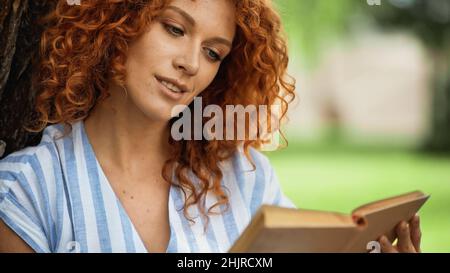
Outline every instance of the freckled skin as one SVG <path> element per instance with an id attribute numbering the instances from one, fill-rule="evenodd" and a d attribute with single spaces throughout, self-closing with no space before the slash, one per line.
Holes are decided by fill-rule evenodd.
<path id="1" fill-rule="evenodd" d="M 134 107 L 149 117 L 168 121 L 171 116 L 171 109 L 178 104 L 187 105 L 211 83 L 216 75 L 220 66 L 220 61 L 212 61 L 209 55 L 211 51 L 220 52 L 222 58 L 229 54 L 230 48 L 219 44 L 207 44 L 208 39 L 215 37 L 222 37 L 232 42 L 235 34 L 235 21 L 234 8 L 230 1 L 188 1 L 180 0 L 171 2 L 172 6 L 179 7 L 193 17 L 196 22 L 195 28 L 190 27 L 186 20 L 175 11 L 168 9 L 151 25 L 148 32 L 130 45 L 126 66 L 127 72 L 126 88 L 128 94 L 130 107 Z M 171 78 L 178 80 L 188 87 L 191 93 L 185 93 L 182 99 L 176 102 L 172 101 L 159 91 L 157 82 L 154 77 L 156 75 Z M 180 32 L 184 32 L 182 36 L 178 36 Z"/>

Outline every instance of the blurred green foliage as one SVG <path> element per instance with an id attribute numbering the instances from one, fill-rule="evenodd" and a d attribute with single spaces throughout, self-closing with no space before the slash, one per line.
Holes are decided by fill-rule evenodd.
<path id="1" fill-rule="evenodd" d="M 433 50 L 440 50 L 444 47 L 450 49 L 450 0 L 385 0 L 385 5 L 377 9 L 371 9 L 367 14 L 376 20 L 377 24 L 386 29 L 394 28 L 396 29 L 400 28 L 413 33 L 428 47 Z"/>
<path id="2" fill-rule="evenodd" d="M 275 0 L 275 4 L 282 17 L 283 23 L 288 36 L 291 48 L 291 54 L 303 57 L 302 64 L 308 67 L 312 66 L 316 62 L 323 43 L 330 43 L 342 34 L 346 32 L 349 16 L 355 8 L 355 0 L 341 0 L 337 1 L 321 0 Z"/>
<path id="3" fill-rule="evenodd" d="M 297 65 L 311 69 L 319 60 L 318 56 L 331 44 L 338 39 L 342 40 L 358 26 L 367 24 L 385 31 L 400 30 L 414 34 L 428 49 L 430 58 L 434 69 L 433 74 L 434 79 L 430 84 L 433 94 L 432 116 L 430 121 L 432 128 L 428 138 L 424 144 L 424 149 L 440 153 L 450 154 L 450 0 L 380 0 L 380 5 L 369 5 L 367 0 L 341 0 L 337 1 L 323 0 L 275 0 L 276 5 L 281 14 L 290 43 L 290 53 Z"/>

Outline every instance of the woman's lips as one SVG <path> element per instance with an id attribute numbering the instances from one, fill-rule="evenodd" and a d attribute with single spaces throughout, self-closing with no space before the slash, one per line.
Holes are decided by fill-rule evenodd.
<path id="1" fill-rule="evenodd" d="M 162 93 L 168 97 L 173 100 L 178 100 L 182 98 L 186 92 L 175 92 L 171 90 L 163 84 L 162 83 L 157 77 L 155 77 L 155 81 L 156 81 L 159 88 Z"/>

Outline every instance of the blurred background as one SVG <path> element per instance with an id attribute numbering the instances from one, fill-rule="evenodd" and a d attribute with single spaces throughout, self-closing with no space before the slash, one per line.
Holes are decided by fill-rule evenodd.
<path id="1" fill-rule="evenodd" d="M 288 111 L 289 121 L 283 126 L 289 146 L 274 152 L 267 152 L 285 192 L 299 208 L 326 210 L 349 213 L 355 208 L 365 203 L 416 190 L 420 190 L 432 196 L 421 210 L 422 252 L 450 252 L 450 0 L 274 0 L 277 10 L 281 13 L 290 48 L 290 74 L 297 79 L 297 98 Z"/>

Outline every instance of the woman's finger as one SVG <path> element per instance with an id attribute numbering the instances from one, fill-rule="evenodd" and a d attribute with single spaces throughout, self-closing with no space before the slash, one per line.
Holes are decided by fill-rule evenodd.
<path id="1" fill-rule="evenodd" d="M 415 215 L 410 221 L 410 225 L 411 237 L 412 243 L 416 251 L 417 252 L 421 252 L 420 243 L 421 245 L 421 237 L 420 220 L 419 215 Z"/>
<path id="2" fill-rule="evenodd" d="M 381 236 L 379 240 L 380 245 L 382 254 L 383 253 L 396 253 L 398 252 L 394 246 L 392 244 L 387 238 L 386 236 Z"/>
<path id="3" fill-rule="evenodd" d="M 415 250 L 411 240 L 411 237 L 409 225 L 404 221 L 403 221 L 398 224 L 396 231 L 397 229 L 397 234 L 398 238 L 397 247 L 399 251 L 400 252 L 404 252 L 408 253 L 415 252 Z"/>

